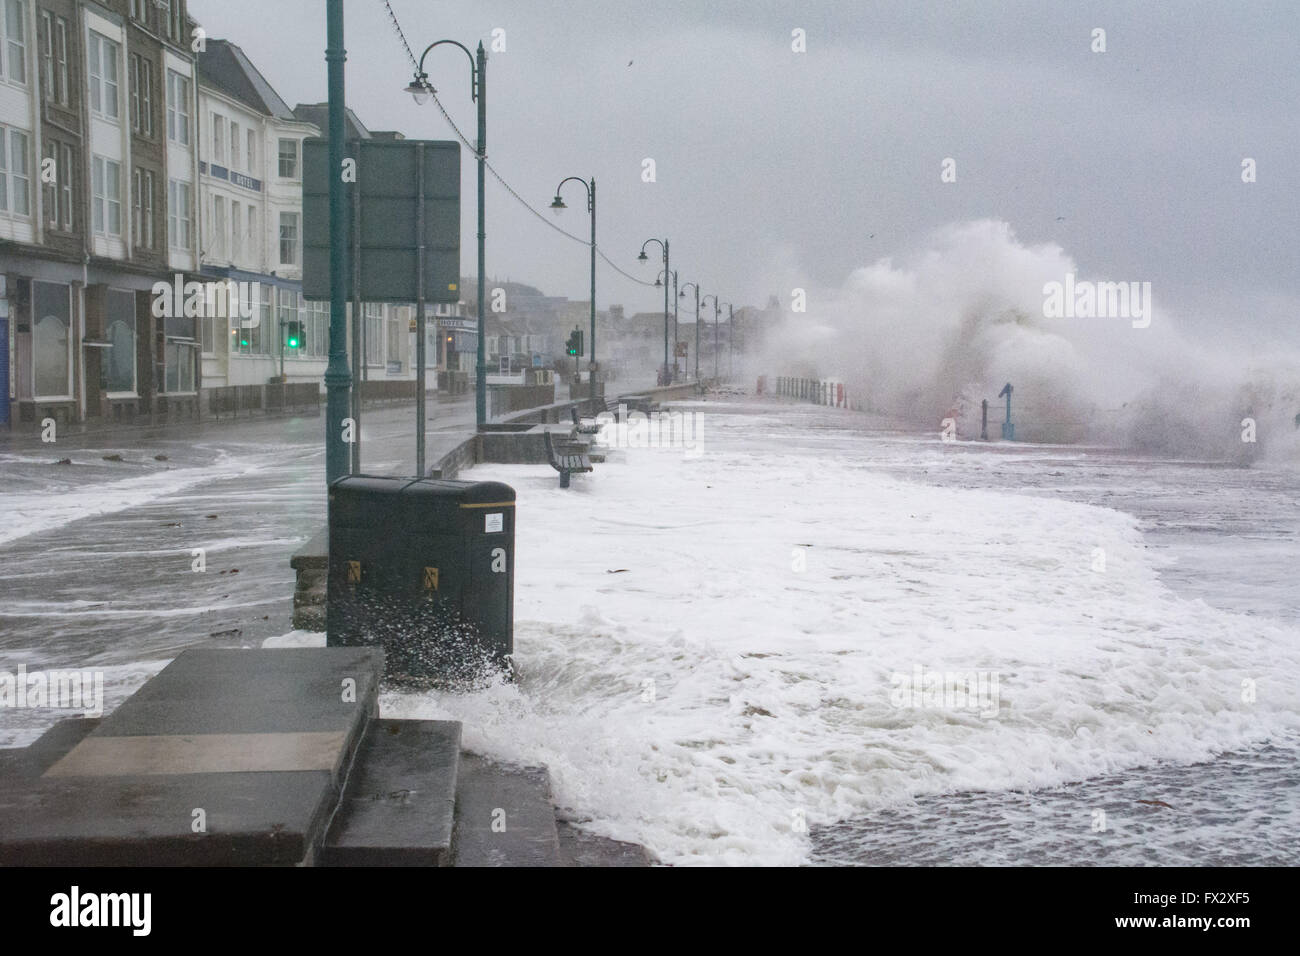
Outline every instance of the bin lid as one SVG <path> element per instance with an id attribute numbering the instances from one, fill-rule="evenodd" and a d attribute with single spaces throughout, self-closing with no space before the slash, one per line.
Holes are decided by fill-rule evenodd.
<path id="1" fill-rule="evenodd" d="M 500 482 L 489 481 L 479 482 L 443 479 L 421 479 L 406 486 L 400 497 L 407 530 L 420 534 L 439 533 L 464 533 L 472 531 L 485 519 L 478 517 L 487 512 L 502 512 L 514 509 L 516 495 L 514 489 Z"/>
<path id="2" fill-rule="evenodd" d="M 387 526 L 400 523 L 401 517 L 399 506 L 401 491 L 414 479 L 386 476 L 348 475 L 338 479 L 328 487 L 329 524 L 340 528 L 361 527 L 373 527 L 377 523 Z"/>
<path id="3" fill-rule="evenodd" d="M 471 526 L 466 522 L 477 521 L 477 515 L 487 511 L 513 509 L 516 502 L 516 491 L 502 482 L 440 479 L 419 479 L 384 476 L 353 475 L 341 477 L 329 486 L 330 524 L 341 528 L 382 526 L 390 533 L 414 532 L 421 534 L 436 532 L 459 534 Z"/>
<path id="4" fill-rule="evenodd" d="M 516 499 L 516 492 L 512 487 L 504 483 L 495 481 L 476 481 L 425 478 L 413 481 L 404 489 L 403 494 L 425 498 L 445 498 L 454 500 L 457 505 L 483 505 L 499 503 L 505 506 L 513 506 Z"/>

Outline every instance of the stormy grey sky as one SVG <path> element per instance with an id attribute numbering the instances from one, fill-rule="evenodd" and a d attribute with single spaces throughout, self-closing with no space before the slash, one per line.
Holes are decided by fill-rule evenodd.
<path id="1" fill-rule="evenodd" d="M 737 304 L 759 304 L 797 284 L 815 290 L 839 288 L 851 270 L 886 256 L 907 258 L 933 229 L 954 221 L 989 217 L 1007 220 L 1023 243 L 1058 242 L 1088 277 L 1152 282 L 1158 307 L 1179 314 L 1206 335 L 1266 349 L 1278 337 L 1300 341 L 1300 184 L 1297 180 L 1300 6 L 1292 2 L 846 2 L 842 0 L 785 0 L 500 2 L 496 0 L 393 0 L 394 9 L 416 52 L 437 38 L 489 44 L 494 27 L 505 29 L 507 49 L 489 59 L 489 159 L 518 191 L 544 211 L 561 177 L 596 175 L 599 192 L 598 241 L 624 269 L 652 280 L 655 267 L 634 262 L 643 238 L 669 236 L 680 277 Z M 290 104 L 326 99 L 325 6 L 321 0 L 191 0 L 190 10 L 211 35 L 238 42 Z M 411 138 L 453 138 L 433 104 L 417 107 L 402 90 L 412 72 L 380 0 L 347 0 L 347 102 L 371 129 L 398 128 Z M 488 273 L 585 300 L 588 283 L 587 251 L 538 222 L 488 178 Z M 467 60 L 455 48 L 439 47 L 426 68 L 450 113 L 472 139 Z M 661 308 L 661 293 L 626 281 L 601 264 L 597 301 L 637 311 Z M 474 163 L 464 153 L 462 273 L 474 271 Z M 589 228 L 579 189 L 558 223 L 582 237 Z M 944 157 L 957 160 L 957 183 L 939 181 Z M 1241 182 L 1242 158 L 1257 160 L 1258 182 Z M 791 52 L 791 30 L 806 30 L 807 53 Z M 1105 28 L 1107 53 L 1090 50 L 1094 27 Z M 642 183 L 641 162 L 655 159 L 658 182 Z"/>

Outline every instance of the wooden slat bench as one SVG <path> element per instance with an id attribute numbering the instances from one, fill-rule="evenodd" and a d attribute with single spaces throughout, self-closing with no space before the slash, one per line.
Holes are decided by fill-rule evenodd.
<path id="1" fill-rule="evenodd" d="M 593 466 L 584 446 L 578 446 L 568 443 L 558 443 L 553 441 L 551 431 L 543 431 L 545 446 L 549 463 L 560 475 L 560 488 L 570 488 L 570 475 L 575 473 L 593 472 Z"/>
<path id="2" fill-rule="evenodd" d="M 600 431 L 601 425 L 593 419 L 584 421 L 579 416 L 576 405 L 570 407 L 572 421 L 574 426 L 573 433 L 583 435 L 592 435 L 596 434 Z"/>

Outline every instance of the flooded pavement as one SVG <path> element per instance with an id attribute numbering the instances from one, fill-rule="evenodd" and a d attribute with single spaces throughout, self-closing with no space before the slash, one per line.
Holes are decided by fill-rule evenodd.
<path id="1" fill-rule="evenodd" d="M 294 577 L 288 558 L 325 523 L 323 416 L 253 420 L 236 423 L 123 430 L 67 436 L 54 444 L 15 438 L 0 447 L 5 527 L 1 529 L 0 658 L 4 670 L 71 667 L 104 669 L 106 708 L 111 708 L 181 650 L 192 647 L 257 647 L 266 638 L 290 631 Z M 362 420 L 363 468 L 372 473 L 409 473 L 414 466 L 413 405 L 368 409 Z M 434 460 L 473 428 L 473 396 L 430 405 L 427 456 Z M 63 715 L 46 709 L 0 711 L 0 746 L 24 745 Z"/>

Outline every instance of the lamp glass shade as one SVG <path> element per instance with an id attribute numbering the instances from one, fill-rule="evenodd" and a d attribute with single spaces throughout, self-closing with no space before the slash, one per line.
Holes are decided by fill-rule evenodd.
<path id="1" fill-rule="evenodd" d="M 417 105 L 422 105 L 428 101 L 430 93 L 422 81 L 417 76 L 404 90 L 411 95 Z"/>

